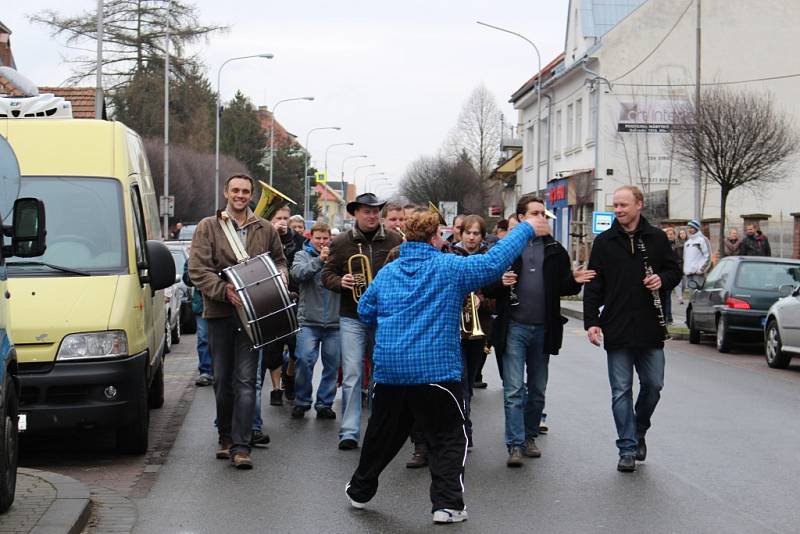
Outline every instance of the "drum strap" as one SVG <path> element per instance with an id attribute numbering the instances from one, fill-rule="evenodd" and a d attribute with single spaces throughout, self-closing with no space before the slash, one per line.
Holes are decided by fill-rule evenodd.
<path id="1" fill-rule="evenodd" d="M 239 235 L 234 226 L 232 219 L 223 211 L 217 219 L 222 229 L 223 233 L 228 241 L 239 263 L 249 258 L 244 245 L 241 240 Z"/>

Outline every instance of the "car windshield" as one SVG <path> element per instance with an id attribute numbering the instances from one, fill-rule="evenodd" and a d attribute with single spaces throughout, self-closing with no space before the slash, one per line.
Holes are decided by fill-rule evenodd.
<path id="1" fill-rule="evenodd" d="M 181 228 L 178 237 L 179 240 L 191 240 L 194 232 L 197 227 L 194 223 L 190 225 L 186 225 Z"/>
<path id="2" fill-rule="evenodd" d="M 768 291 L 778 291 L 781 286 L 788 285 L 796 286 L 800 280 L 800 264 L 773 263 L 767 262 L 743 262 L 740 266 L 736 281 L 736 286 L 743 289 L 750 289 Z"/>
<path id="3" fill-rule="evenodd" d="M 121 189 L 120 183 L 115 179 L 78 177 L 22 177 L 19 197 L 35 197 L 44 201 L 46 218 L 46 251 L 42 256 L 31 258 L 6 258 L 10 276 L 26 275 L 31 273 L 64 276 L 64 271 L 49 267 L 45 264 L 93 273 L 104 274 L 124 272 L 127 266 L 127 258 Z"/>

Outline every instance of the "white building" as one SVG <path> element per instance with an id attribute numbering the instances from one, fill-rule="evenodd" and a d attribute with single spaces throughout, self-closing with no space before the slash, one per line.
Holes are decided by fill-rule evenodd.
<path id="1" fill-rule="evenodd" d="M 638 184 L 645 192 L 649 215 L 658 222 L 663 220 L 684 221 L 694 216 L 694 173 L 671 156 L 667 143 L 672 109 L 695 94 L 697 0 L 570 0 L 564 52 L 511 96 L 511 101 L 519 112 L 519 126 L 523 139 L 522 167 L 516 172 L 516 188 L 506 196 L 506 212 L 513 210 L 513 201 L 522 193 L 536 190 L 537 175 L 542 193 L 546 187 L 548 203 L 558 210 L 556 237 L 571 249 L 577 260 L 583 257 L 582 247 L 591 239 L 591 212 L 608 210 L 613 190 L 622 184 Z M 800 120 L 800 56 L 795 52 L 800 24 L 800 1 L 701 0 L 701 82 L 770 93 L 780 111 Z M 728 227 L 741 226 L 744 214 L 763 213 L 772 216 L 762 225 L 776 249 L 784 239 L 784 255 L 791 253 L 790 213 L 800 211 L 800 169 L 792 171 L 788 182 L 756 191 L 737 188 L 728 198 L 727 213 Z M 719 188 L 713 183 L 703 183 L 701 218 L 711 223 L 711 233 L 718 231 L 713 221 L 720 216 Z M 785 237 L 779 223 L 785 221 Z M 541 91 L 541 106 L 536 99 Z"/>

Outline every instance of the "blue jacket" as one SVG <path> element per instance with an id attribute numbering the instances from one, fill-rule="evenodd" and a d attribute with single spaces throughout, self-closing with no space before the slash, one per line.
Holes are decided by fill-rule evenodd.
<path id="1" fill-rule="evenodd" d="M 520 224 L 486 253 L 465 257 L 442 253 L 429 244 L 418 242 L 406 242 L 401 245 L 399 258 L 383 267 L 359 301 L 358 312 L 363 323 L 377 326 L 375 348 L 373 355 L 375 383 L 403 385 L 461 381 L 460 313 L 467 294 L 501 277 L 535 233 L 529 224 Z"/>
<path id="2" fill-rule="evenodd" d="M 300 326 L 309 326 L 331 328 L 339 328 L 339 312 L 341 295 L 327 289 L 322 285 L 321 274 L 323 264 L 319 257 L 319 254 L 308 242 L 302 250 L 296 252 L 290 271 L 290 275 L 293 282 L 299 289 L 299 298 L 297 316 Z"/>

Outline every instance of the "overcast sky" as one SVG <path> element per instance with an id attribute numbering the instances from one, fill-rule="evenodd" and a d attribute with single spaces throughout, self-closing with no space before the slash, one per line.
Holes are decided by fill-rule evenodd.
<path id="1" fill-rule="evenodd" d="M 349 159 L 346 169 L 348 178 L 356 165 L 375 164 L 376 168 L 359 170 L 359 188 L 368 172 L 384 172 L 396 187 L 409 163 L 421 155 L 435 154 L 456 121 L 460 109 L 474 87 L 484 83 L 496 98 L 509 123 L 516 123 L 516 114 L 508 102 L 509 96 L 535 73 L 537 62 L 534 50 L 519 38 L 477 25 L 477 19 L 524 34 L 540 48 L 543 66 L 563 50 L 568 0 L 406 0 L 399 2 L 357 0 L 270 2 L 259 0 L 195 0 L 202 22 L 230 26 L 228 33 L 216 35 L 198 48 L 213 86 L 220 64 L 227 58 L 264 52 L 275 53 L 274 60 L 246 60 L 229 63 L 222 72 L 221 95 L 227 100 L 239 88 L 257 105 L 273 105 L 277 100 L 308 95 L 316 97 L 314 102 L 286 102 L 277 109 L 277 119 L 303 143 L 310 128 L 332 125 L 342 126 L 341 132 L 313 132 L 309 145 L 315 161 L 322 166 L 326 147 L 337 142 L 356 142 L 354 147 L 334 147 L 329 151 L 329 173 L 338 175 L 345 155 L 368 154 L 368 160 Z M 13 31 L 11 41 L 18 69 L 39 85 L 58 85 L 68 77 L 69 68 L 61 58 L 71 54 L 62 41 L 52 39 L 44 27 L 29 23 L 25 16 L 50 7 L 68 15 L 95 8 L 95 0 L 31 0 L 3 10 L 0 20 Z M 390 190 L 378 185 L 378 190 L 387 195 Z"/>

